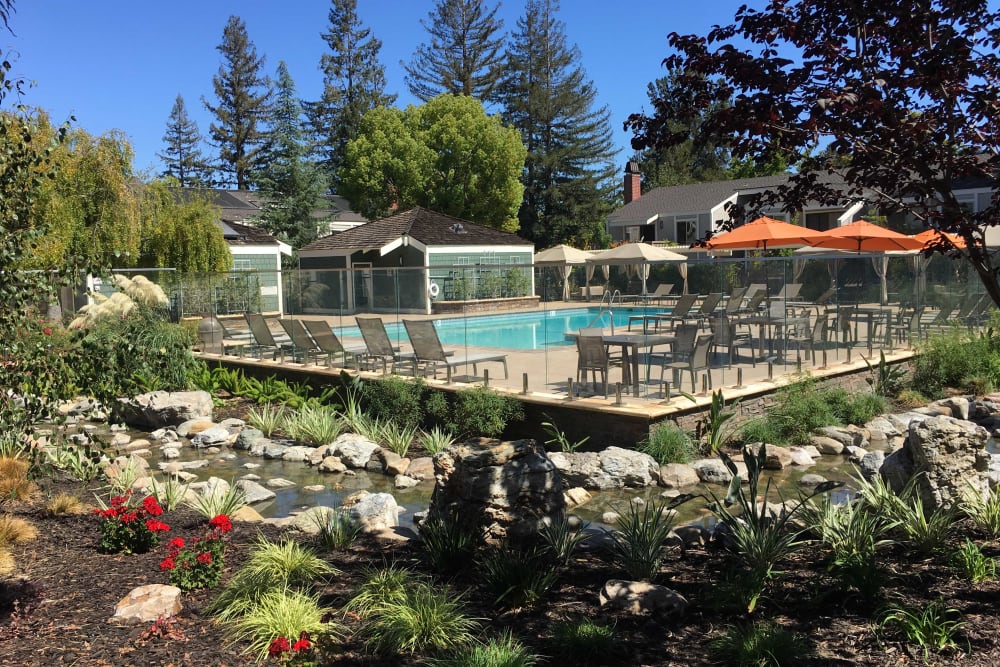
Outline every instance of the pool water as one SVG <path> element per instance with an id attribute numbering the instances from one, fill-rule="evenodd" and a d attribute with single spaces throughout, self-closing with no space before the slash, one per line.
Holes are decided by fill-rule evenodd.
<path id="1" fill-rule="evenodd" d="M 435 320 L 435 327 L 443 345 L 499 348 L 517 350 L 533 350 L 572 345 L 574 340 L 566 338 L 565 334 L 575 332 L 584 327 L 591 326 L 611 328 L 611 318 L 607 312 L 602 313 L 599 307 L 579 308 L 491 315 Z M 664 308 L 621 307 L 613 311 L 615 330 L 627 328 L 629 316 L 651 313 L 664 312 Z M 386 322 L 386 329 L 391 339 L 406 341 L 407 337 L 402 322 Z M 357 327 L 336 328 L 337 336 L 359 338 L 360 334 Z"/>

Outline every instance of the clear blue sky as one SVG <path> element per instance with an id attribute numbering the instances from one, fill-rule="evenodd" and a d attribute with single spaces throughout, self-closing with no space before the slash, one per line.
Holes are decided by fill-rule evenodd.
<path id="1" fill-rule="evenodd" d="M 280 59 L 287 62 L 301 98 L 317 99 L 323 85 L 318 63 L 327 46 L 319 35 L 327 29 L 330 0 L 216 0 L 159 2 L 154 0 L 16 0 L 11 25 L 15 35 L 0 34 L 3 51 L 16 51 L 15 73 L 34 83 L 22 101 L 47 110 L 57 122 L 74 115 L 78 126 L 96 135 L 115 128 L 126 133 L 136 151 L 135 168 L 159 173 L 161 166 L 155 153 L 162 151 L 165 125 L 176 95 L 180 93 L 204 137 L 211 121 L 200 100 L 213 95 L 212 79 L 221 62 L 217 49 L 227 19 L 232 13 L 242 17 L 259 54 L 266 56 L 266 71 L 272 77 Z M 742 0 L 712 0 L 704 3 L 663 0 L 612 2 L 605 0 L 563 0 L 559 16 L 566 26 L 567 41 L 580 47 L 583 66 L 598 91 L 597 105 L 609 107 L 621 166 L 631 153 L 622 122 L 631 113 L 648 109 L 647 84 L 663 74 L 661 62 L 667 51 L 666 35 L 673 31 L 705 34 L 715 23 L 730 23 Z M 398 93 L 400 107 L 415 101 L 406 90 L 400 61 L 408 62 L 417 46 L 429 38 L 419 20 L 426 19 L 434 4 L 433 0 L 358 0 L 360 18 L 383 43 L 381 59 L 387 70 L 388 91 Z M 507 30 L 512 31 L 524 8 L 523 0 L 503 0 L 500 11 Z"/>

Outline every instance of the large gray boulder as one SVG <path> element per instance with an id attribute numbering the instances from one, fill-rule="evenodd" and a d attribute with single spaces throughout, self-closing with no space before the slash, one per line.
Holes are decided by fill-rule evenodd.
<path id="1" fill-rule="evenodd" d="M 435 484 L 428 519 L 460 520 L 480 524 L 488 541 L 498 542 L 508 537 L 522 538 L 535 534 L 548 521 L 561 520 L 565 512 L 562 480 L 555 466 L 546 453 L 534 440 L 503 441 L 485 438 L 476 438 L 446 449 L 434 456 Z"/>
<path id="2" fill-rule="evenodd" d="M 213 408 L 212 397 L 207 391 L 197 391 L 175 392 L 157 391 L 141 394 L 129 399 L 120 399 L 118 409 L 121 417 L 128 425 L 149 430 L 153 430 L 169 426 L 177 426 L 187 421 L 200 417 L 204 417 L 211 420 Z"/>
<path id="3" fill-rule="evenodd" d="M 378 444 L 359 434 L 347 433 L 338 436 L 327 450 L 332 454 L 339 457 L 344 464 L 351 468 L 365 468 L 380 448 Z"/>
<path id="4" fill-rule="evenodd" d="M 659 465 L 649 454 L 613 446 L 600 452 L 599 457 L 602 469 L 611 477 L 620 488 L 641 488 L 657 485 L 659 478 Z"/>
<path id="5" fill-rule="evenodd" d="M 600 455 L 595 452 L 552 452 L 548 456 L 558 470 L 565 484 L 570 487 L 580 487 L 590 490 L 610 490 L 619 488 L 615 480 L 602 468 Z"/>
<path id="6" fill-rule="evenodd" d="M 402 510 L 397 504 L 394 497 L 388 493 L 369 493 L 361 497 L 350 509 L 352 521 L 366 532 L 376 533 L 392 529 L 398 525 L 398 515 Z"/>

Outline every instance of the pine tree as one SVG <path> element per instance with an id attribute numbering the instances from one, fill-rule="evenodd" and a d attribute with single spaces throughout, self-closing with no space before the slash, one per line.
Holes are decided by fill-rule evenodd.
<path id="1" fill-rule="evenodd" d="M 316 239 L 316 222 L 311 215 L 319 207 L 326 184 L 317 166 L 308 159 L 308 148 L 304 139 L 302 107 L 296 94 L 295 84 L 283 60 L 278 67 L 271 127 L 270 148 L 267 167 L 260 172 L 259 184 L 268 201 L 261 221 L 264 228 L 296 247 L 300 247 Z"/>
<path id="2" fill-rule="evenodd" d="M 197 125 L 188 115 L 182 95 L 178 94 L 169 116 L 163 140 L 166 145 L 164 152 L 156 154 L 164 163 L 165 168 L 161 176 L 174 178 L 180 187 L 195 187 L 207 184 L 210 169 L 202 154 L 200 146 L 202 139 Z"/>
<path id="3" fill-rule="evenodd" d="M 210 126 L 210 135 L 219 150 L 220 169 L 226 182 L 234 181 L 239 189 L 246 189 L 254 182 L 261 158 L 265 151 L 265 134 L 262 127 L 267 117 L 270 98 L 270 82 L 261 73 L 266 58 L 257 56 L 256 48 L 249 39 L 244 21 L 235 15 L 230 17 L 224 30 L 222 43 L 216 48 L 223 55 L 223 63 L 212 80 L 218 104 L 214 106 L 202 99 L 206 109 L 217 118 Z"/>
<path id="4" fill-rule="evenodd" d="M 425 102 L 442 93 L 460 94 L 473 97 L 485 103 L 494 100 L 501 77 L 504 58 L 503 50 L 502 19 L 495 18 L 500 4 L 488 9 L 482 0 L 439 0 L 428 16 L 429 23 L 420 21 L 430 34 L 430 42 L 419 45 L 409 65 L 404 65 L 406 73 L 405 80 L 412 94 Z"/>
<path id="5" fill-rule="evenodd" d="M 397 97 L 385 93 L 386 82 L 385 67 L 378 61 L 382 43 L 372 35 L 370 29 L 363 27 L 357 13 L 357 0 L 333 0 L 329 15 L 329 30 L 321 34 L 330 51 L 322 56 L 320 66 L 324 76 L 324 88 L 321 100 L 307 106 L 325 176 L 329 183 L 334 184 L 337 173 L 343 163 L 344 150 L 347 142 L 356 136 L 361 117 L 372 108 L 393 105 Z"/>
<path id="6" fill-rule="evenodd" d="M 528 0 L 524 16 L 520 18 L 507 55 L 509 73 L 504 82 L 502 100 L 506 121 L 519 130 L 528 150 L 524 173 L 525 197 L 519 213 L 521 234 L 539 244 L 570 242 L 598 244 L 604 218 L 609 210 L 615 182 L 614 151 L 608 109 L 593 109 L 596 91 L 579 64 L 580 54 L 577 47 L 567 47 L 564 25 L 553 16 L 558 9 L 556 0 Z"/>

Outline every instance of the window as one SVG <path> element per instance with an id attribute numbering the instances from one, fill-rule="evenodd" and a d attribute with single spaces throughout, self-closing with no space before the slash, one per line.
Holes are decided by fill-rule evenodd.
<path id="1" fill-rule="evenodd" d="M 247 259 L 237 259 L 233 258 L 233 270 L 238 271 L 247 271 L 252 269 L 251 260 Z"/>
<path id="2" fill-rule="evenodd" d="M 697 218 L 680 218 L 675 221 L 675 240 L 678 245 L 689 245 L 697 240 Z"/>

